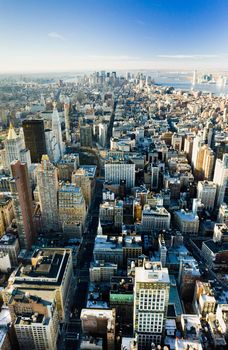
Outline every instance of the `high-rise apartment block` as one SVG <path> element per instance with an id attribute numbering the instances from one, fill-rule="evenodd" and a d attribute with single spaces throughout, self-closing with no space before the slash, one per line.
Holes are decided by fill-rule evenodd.
<path id="1" fill-rule="evenodd" d="M 55 292 L 51 291 L 23 291 L 16 289 L 14 289 L 9 299 L 7 304 L 9 308 L 12 321 L 16 336 L 20 349 L 49 350 L 54 350 L 57 346 L 57 342 L 59 326 L 59 320 L 55 298 Z"/>
<path id="2" fill-rule="evenodd" d="M 208 145 L 204 145 L 199 147 L 197 152 L 196 159 L 194 166 L 194 174 L 196 178 L 196 179 L 201 180 L 205 179 L 208 180 L 212 180 L 214 165 L 215 157 L 213 152 L 209 146 Z"/>
<path id="3" fill-rule="evenodd" d="M 201 200 L 201 201 L 204 205 L 205 209 L 212 210 L 213 210 L 215 202 L 216 194 L 216 184 L 215 184 L 211 181 L 200 181 L 198 182 L 197 193 L 197 198 Z"/>
<path id="4" fill-rule="evenodd" d="M 105 123 L 99 123 L 99 142 L 102 147 L 105 147 L 107 141 L 107 137 L 108 125 Z"/>
<path id="5" fill-rule="evenodd" d="M 79 154 L 75 153 L 69 153 L 71 154 L 66 154 L 59 160 L 57 164 L 58 172 L 58 176 L 60 181 L 71 181 L 71 177 L 73 172 L 79 167 Z"/>
<path id="6" fill-rule="evenodd" d="M 82 168 L 79 168 L 72 173 L 72 183 L 76 185 L 78 187 L 80 187 L 84 198 L 87 206 L 89 206 L 91 200 L 93 184 L 90 178 L 87 174 L 86 170 Z"/>
<path id="7" fill-rule="evenodd" d="M 65 233 L 74 234 L 80 237 L 82 233 L 82 228 L 83 230 L 86 214 L 86 206 L 84 198 L 80 187 L 76 187 L 75 185 L 71 184 L 67 184 L 60 187 L 58 194 L 59 202 L 59 217 L 60 223 L 62 228 Z"/>
<path id="8" fill-rule="evenodd" d="M 81 146 L 86 147 L 92 147 L 92 126 L 90 125 L 81 125 L 80 128 L 80 142 Z"/>
<path id="9" fill-rule="evenodd" d="M 224 154 L 222 161 L 221 159 L 217 159 L 216 162 L 215 168 L 213 182 L 217 185 L 216 204 L 218 208 L 223 202 L 224 202 L 227 197 L 228 185 L 228 153 Z"/>
<path id="10" fill-rule="evenodd" d="M 121 159 L 115 160 L 111 160 L 111 159 L 105 163 L 105 181 L 120 185 L 120 183 L 123 179 L 126 183 L 126 188 L 131 188 L 135 186 L 135 163 L 134 165 L 131 161 L 119 160 Z"/>
<path id="11" fill-rule="evenodd" d="M 159 167 L 154 165 L 151 165 L 151 188 L 152 190 L 156 190 L 158 188 L 159 182 Z"/>
<path id="12" fill-rule="evenodd" d="M 21 248 L 30 248 L 34 240 L 35 236 L 35 230 L 33 220 L 33 207 L 32 196 L 29 179 L 27 166 L 26 163 L 22 163 L 18 160 L 11 163 L 11 170 L 13 178 L 10 182 L 10 187 L 13 200 L 13 204 L 18 232 L 19 239 Z"/>
<path id="13" fill-rule="evenodd" d="M 228 227 L 228 205 L 224 203 L 222 204 L 221 205 L 219 209 L 218 217 L 218 221 L 221 223 L 225 223 Z"/>
<path id="14" fill-rule="evenodd" d="M 170 283 L 168 269 L 162 267 L 161 263 L 159 262 L 144 261 L 143 266 L 135 267 L 135 277 L 134 300 L 134 331 L 138 341 L 138 350 L 146 350 L 151 348 L 151 344 L 161 344 L 165 328 L 165 320 L 166 320 L 168 304 Z"/>
<path id="15" fill-rule="evenodd" d="M 42 155 L 41 165 L 40 163 L 36 170 L 37 180 L 37 185 L 38 195 L 41 213 L 43 228 L 43 230 L 48 232 L 50 231 L 54 231 L 58 230 L 59 225 L 58 212 L 58 178 L 57 169 L 49 160 L 48 155 Z"/>

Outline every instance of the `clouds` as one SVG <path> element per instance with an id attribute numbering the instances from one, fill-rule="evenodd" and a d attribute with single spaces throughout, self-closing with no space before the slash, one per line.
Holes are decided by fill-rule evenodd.
<path id="1" fill-rule="evenodd" d="M 62 40 L 63 41 L 67 39 L 62 35 L 57 32 L 53 31 L 54 32 L 49 32 L 48 35 L 48 37 L 55 39 Z"/>
<path id="2" fill-rule="evenodd" d="M 163 55 L 157 55 L 158 58 L 178 59 L 202 59 L 215 58 L 219 58 L 223 55 L 207 54 L 193 54 L 195 55 L 187 54 L 173 54 L 175 55 L 169 54 L 165 54 Z"/>
<path id="3" fill-rule="evenodd" d="M 115 61 L 125 61 L 140 60 L 140 57 L 131 56 L 125 55 L 88 55 L 88 58 L 91 59 L 98 60 Z"/>

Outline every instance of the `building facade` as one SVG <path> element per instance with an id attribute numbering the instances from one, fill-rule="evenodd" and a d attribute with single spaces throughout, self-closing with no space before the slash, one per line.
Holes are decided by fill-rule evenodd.
<path id="1" fill-rule="evenodd" d="M 39 164 L 36 170 L 37 180 L 37 184 L 38 196 L 40 207 L 43 226 L 43 231 L 54 231 L 58 230 L 59 226 L 58 209 L 58 178 L 57 169 L 49 160 L 48 155 L 43 155 L 41 160 L 41 164 Z"/>

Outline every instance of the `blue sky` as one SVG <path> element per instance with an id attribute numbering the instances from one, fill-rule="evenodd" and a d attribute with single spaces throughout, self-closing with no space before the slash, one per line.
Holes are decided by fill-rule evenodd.
<path id="1" fill-rule="evenodd" d="M 20 72 L 35 71 L 60 71 L 106 69 L 193 69 L 228 69 L 228 0 L 63 0 L 0 0 L 0 72 L 16 71 Z"/>

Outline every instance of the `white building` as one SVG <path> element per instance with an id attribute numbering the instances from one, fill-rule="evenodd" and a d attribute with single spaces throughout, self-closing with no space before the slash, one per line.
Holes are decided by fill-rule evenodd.
<path id="1" fill-rule="evenodd" d="M 10 124 L 8 135 L 4 142 L 5 147 L 5 151 L 7 168 L 10 169 L 10 163 L 16 160 L 19 160 L 26 163 L 28 168 L 28 170 L 31 165 L 31 162 L 30 151 L 25 148 L 24 138 L 23 136 L 23 132 L 21 132 L 17 135 L 14 128 L 12 124 Z"/>
<path id="2" fill-rule="evenodd" d="M 126 182 L 126 186 L 127 188 L 131 188 L 135 186 L 135 164 L 132 163 L 128 161 L 124 161 L 119 160 L 115 161 L 108 161 L 105 165 L 105 181 L 114 183 L 119 185 L 121 180 L 127 181 Z"/>
<path id="3" fill-rule="evenodd" d="M 46 129 L 45 132 L 45 138 L 47 155 L 48 155 L 51 162 L 57 163 L 61 157 L 59 145 L 56 139 L 54 132 L 50 129 Z"/>
<path id="4" fill-rule="evenodd" d="M 150 349 L 152 343 L 160 344 L 164 333 L 169 296 L 169 292 L 170 282 L 167 268 L 162 268 L 161 262 L 156 262 L 144 261 L 143 266 L 135 268 L 134 312 L 134 328 L 135 336 L 137 336 L 138 342 L 138 350 Z"/>
<path id="5" fill-rule="evenodd" d="M 199 229 L 199 219 L 198 215 L 193 212 L 188 212 L 183 209 L 179 210 L 181 211 L 176 211 L 174 215 L 175 215 L 175 220 L 177 225 L 181 232 L 181 233 L 190 234 L 197 234 Z"/>
<path id="6" fill-rule="evenodd" d="M 53 103 L 52 123 L 52 130 L 54 135 L 60 151 L 60 155 L 63 156 L 64 152 L 64 144 L 62 140 L 62 136 L 61 125 L 58 111 L 56 107 L 56 103 Z"/>
<path id="7" fill-rule="evenodd" d="M 93 282 L 110 282 L 110 278 L 116 274 L 117 272 L 117 264 L 106 262 L 100 261 L 96 261 L 91 263 L 89 271 L 90 277 L 90 281 Z"/>
<path id="8" fill-rule="evenodd" d="M 147 231 L 156 231 L 168 229 L 170 228 L 170 224 L 171 216 L 169 212 L 163 207 L 156 207 L 156 209 L 151 209 L 150 205 L 146 204 L 143 209 L 142 214 L 142 222 L 141 227 L 142 225 L 142 230 Z"/>
<path id="9" fill-rule="evenodd" d="M 228 335 L 228 304 L 218 304 L 216 312 L 216 320 L 218 321 L 221 331 L 222 334 L 227 337 Z"/>
<path id="10" fill-rule="evenodd" d="M 201 201 L 204 205 L 205 209 L 212 210 L 213 210 L 215 202 L 216 194 L 216 184 L 215 184 L 211 181 L 199 181 L 198 183 L 197 192 L 197 196 Z"/>
<path id="11" fill-rule="evenodd" d="M 221 205 L 219 209 L 218 217 L 218 221 L 221 223 L 226 223 L 224 224 L 228 225 L 228 205 L 224 203 L 222 204 Z"/>
<path id="12" fill-rule="evenodd" d="M 216 204 L 218 208 L 224 201 L 225 195 L 226 189 L 227 191 L 228 173 L 228 154 L 224 154 L 223 159 L 224 160 L 217 159 L 216 161 L 214 175 L 213 182 L 217 185 L 217 189 Z"/>
<path id="13" fill-rule="evenodd" d="M 52 292 L 32 292 L 33 295 L 17 291 L 18 299 L 16 299 L 12 296 L 9 304 L 11 312 L 11 316 L 14 321 L 14 328 L 20 349 L 49 350 L 54 350 L 57 346 L 57 342 L 59 322 L 58 314 L 54 297 L 54 293 Z M 25 309 L 28 312 L 24 312 Z M 49 295 L 51 295 L 49 300 Z"/>
<path id="14" fill-rule="evenodd" d="M 0 271 L 4 273 L 6 273 L 10 271 L 12 266 L 11 263 L 10 259 L 9 254 L 10 253 L 6 252 L 0 250 Z"/>
<path id="15" fill-rule="evenodd" d="M 107 135 L 108 125 L 105 123 L 99 123 L 99 144 L 103 147 L 105 147 L 107 139 Z"/>
<path id="16" fill-rule="evenodd" d="M 203 135 L 202 132 L 199 132 L 195 137 L 193 141 L 192 158 L 192 162 L 191 162 L 193 166 L 193 170 L 195 168 L 197 160 L 198 152 L 200 148 L 204 143 L 203 139 Z"/>

